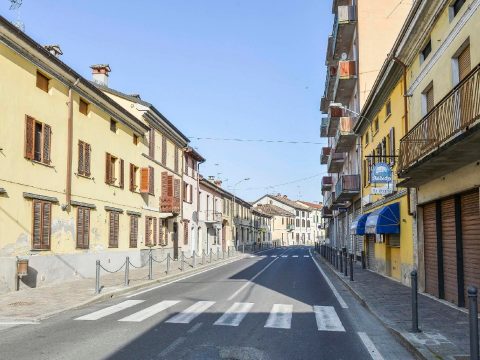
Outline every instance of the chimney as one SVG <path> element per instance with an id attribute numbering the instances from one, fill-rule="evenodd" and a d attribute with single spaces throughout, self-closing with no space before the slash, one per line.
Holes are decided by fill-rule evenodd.
<path id="1" fill-rule="evenodd" d="M 218 179 L 214 181 L 214 183 L 217 187 L 221 187 L 222 183 L 222 181 Z"/>
<path id="2" fill-rule="evenodd" d="M 61 50 L 60 46 L 57 44 L 55 45 L 46 45 L 43 47 L 53 55 L 56 57 L 63 55 L 63 53 Z"/>
<path id="3" fill-rule="evenodd" d="M 108 87 L 108 77 L 111 70 L 108 64 L 96 64 L 89 67 L 92 69 L 93 81 L 97 84 L 107 87 Z"/>

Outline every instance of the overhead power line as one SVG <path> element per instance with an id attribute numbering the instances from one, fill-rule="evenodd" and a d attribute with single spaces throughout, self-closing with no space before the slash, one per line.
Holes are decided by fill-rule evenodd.
<path id="1" fill-rule="evenodd" d="M 294 180 L 287 182 L 278 184 L 265 186 L 253 187 L 242 189 L 245 190 L 252 190 L 269 189 L 284 186 L 301 182 L 309 180 L 326 174 L 327 173 L 319 173 L 314 175 L 299 179 Z"/>
<path id="2" fill-rule="evenodd" d="M 273 143 L 296 144 L 322 145 L 325 145 L 325 142 L 319 142 L 303 141 L 281 140 L 256 139 L 251 139 L 229 138 L 224 138 L 202 137 L 197 137 L 189 136 L 190 139 L 200 140 L 221 141 L 247 142 Z"/>

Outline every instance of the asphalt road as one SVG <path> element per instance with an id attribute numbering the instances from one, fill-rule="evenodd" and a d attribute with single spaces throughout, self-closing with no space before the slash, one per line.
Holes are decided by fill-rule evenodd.
<path id="1" fill-rule="evenodd" d="M 0 331 L 0 359 L 7 359 L 186 359 L 190 360 L 211 359 L 249 360 L 272 359 L 412 359 L 411 355 L 356 301 L 340 282 L 319 267 L 312 258 L 308 246 L 273 249 L 167 285 L 149 288 L 128 295 L 61 314 L 35 325 L 23 325 Z"/>

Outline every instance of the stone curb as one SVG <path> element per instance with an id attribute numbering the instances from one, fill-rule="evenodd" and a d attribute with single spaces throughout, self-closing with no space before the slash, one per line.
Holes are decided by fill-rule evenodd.
<path id="1" fill-rule="evenodd" d="M 378 314 L 370 307 L 368 303 L 354 288 L 350 286 L 349 281 L 339 274 L 334 267 L 322 258 L 318 253 L 314 253 L 317 259 L 319 259 L 323 264 L 327 265 L 328 269 L 338 278 L 359 302 L 362 306 L 368 310 L 392 335 L 396 337 L 399 341 L 408 351 L 414 355 L 416 359 L 423 360 L 437 360 L 442 358 L 425 348 L 424 348 L 413 343 L 401 332 L 392 327 L 382 316 Z"/>

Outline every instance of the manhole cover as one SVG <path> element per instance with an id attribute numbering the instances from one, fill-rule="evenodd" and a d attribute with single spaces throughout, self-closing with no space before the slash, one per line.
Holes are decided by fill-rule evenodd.
<path id="1" fill-rule="evenodd" d="M 20 301 L 16 302 L 8 304 L 10 306 L 16 307 L 19 306 L 25 306 L 32 305 L 35 303 L 31 302 Z"/>

